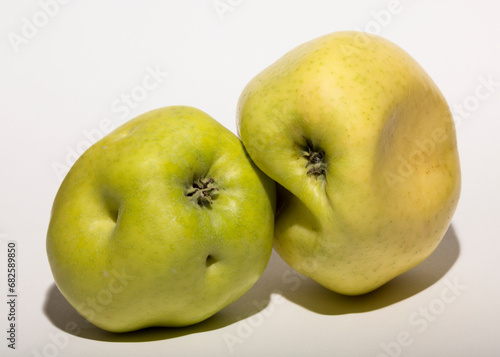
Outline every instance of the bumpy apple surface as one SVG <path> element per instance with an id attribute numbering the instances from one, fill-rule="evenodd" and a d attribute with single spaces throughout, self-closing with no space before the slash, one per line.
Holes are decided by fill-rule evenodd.
<path id="1" fill-rule="evenodd" d="M 58 288 L 76 310 L 94 324 L 103 329 L 116 332 L 130 331 L 150 326 L 182 326 L 197 323 L 211 316 L 243 295 L 259 278 L 269 260 L 272 249 L 275 200 L 275 185 L 249 159 L 239 138 L 206 114 L 194 108 L 178 106 L 150 111 L 126 123 L 96 143 L 83 154 L 71 169 L 61 186 L 54 201 L 47 237 L 48 258 Z"/>
<path id="2" fill-rule="evenodd" d="M 259 168 L 278 183 L 278 203 L 275 227 L 275 249 L 290 266 L 331 290 L 348 295 L 356 295 L 371 291 L 423 261 L 436 249 L 447 229 L 458 202 L 460 191 L 460 171 L 454 124 L 448 105 L 436 85 L 413 58 L 396 45 L 380 37 L 359 32 L 338 32 L 315 39 L 292 50 L 251 80 L 239 98 L 237 123 L 239 134 L 250 156 Z"/>

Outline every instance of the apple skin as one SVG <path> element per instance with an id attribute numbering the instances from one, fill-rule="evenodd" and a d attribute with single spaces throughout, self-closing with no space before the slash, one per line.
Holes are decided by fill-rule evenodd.
<path id="1" fill-rule="evenodd" d="M 75 163 L 59 188 L 53 206 L 47 236 L 47 254 L 55 281 L 61 292 L 75 309 L 96 326 L 108 331 L 125 332 L 152 326 L 182 326 L 194 324 L 208 318 L 243 295 L 260 277 L 272 252 L 275 202 L 275 184 L 252 163 L 238 137 L 202 111 L 191 107 L 173 106 L 150 111 L 124 124 L 93 145 Z M 202 191 L 212 202 L 198 200 L 193 184 L 198 179 L 204 179 L 207 186 L 219 188 Z"/>
<path id="2" fill-rule="evenodd" d="M 361 32 L 346 31 L 328 34 L 301 45 L 286 54 L 251 80 L 240 95 L 237 117 L 238 132 L 247 151 L 256 165 L 277 183 L 278 200 L 275 227 L 275 249 L 290 266 L 333 291 L 348 295 L 358 295 L 372 291 L 426 259 L 440 243 L 449 225 L 459 199 L 461 183 L 459 160 L 453 119 L 445 99 L 435 84 L 418 63 L 403 50 L 388 40 Z"/>

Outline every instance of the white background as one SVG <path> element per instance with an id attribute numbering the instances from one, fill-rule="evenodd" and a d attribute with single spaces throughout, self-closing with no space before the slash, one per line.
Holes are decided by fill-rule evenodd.
<path id="1" fill-rule="evenodd" d="M 499 242 L 500 122 L 500 27 L 498 23 L 500 7 L 492 1 L 283 1 L 205 0 L 193 1 L 71 1 L 55 6 L 55 0 L 3 1 L 0 7 L 0 278 L 0 356 L 306 356 L 499 356 L 498 320 L 500 316 Z M 364 30 L 382 35 L 400 45 L 421 63 L 442 90 L 455 115 L 463 177 L 462 197 L 450 228 L 441 245 L 427 261 L 371 294 L 355 298 L 336 295 L 297 275 L 274 254 L 263 277 L 243 298 L 203 323 L 183 329 L 153 329 L 122 335 L 107 334 L 86 323 L 66 302 L 54 286 L 45 251 L 45 237 L 51 205 L 65 169 L 86 146 L 88 138 L 95 141 L 99 135 L 148 110 L 169 105 L 183 104 L 201 108 L 235 133 L 235 104 L 245 84 L 257 73 L 296 45 L 324 34 L 345 29 Z M 7 310 L 6 257 L 8 240 L 18 241 L 18 261 L 17 350 L 7 349 Z M 139 88 L 150 71 L 159 72 L 147 90 Z M 128 94 L 134 102 L 123 102 Z"/>

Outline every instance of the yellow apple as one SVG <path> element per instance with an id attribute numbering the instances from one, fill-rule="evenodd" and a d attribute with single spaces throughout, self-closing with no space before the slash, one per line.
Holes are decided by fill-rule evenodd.
<path id="1" fill-rule="evenodd" d="M 378 36 L 349 31 L 329 34 L 303 44 L 286 54 L 251 80 L 239 98 L 237 123 L 240 136 L 251 158 L 262 171 L 278 183 L 278 210 L 275 225 L 275 249 L 290 266 L 331 290 L 350 295 L 367 293 L 420 263 L 436 249 L 447 229 L 458 202 L 461 183 L 454 122 L 445 98 L 431 78 L 411 56 L 395 44 Z"/>

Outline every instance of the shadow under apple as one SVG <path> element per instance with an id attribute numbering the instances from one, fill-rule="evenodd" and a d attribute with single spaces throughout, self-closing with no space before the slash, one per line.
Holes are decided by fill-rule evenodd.
<path id="1" fill-rule="evenodd" d="M 361 313 L 376 310 L 391 305 L 408 298 L 428 288 L 440 280 L 449 270 L 453 266 L 459 255 L 460 251 L 458 239 L 451 224 L 443 239 L 437 248 L 427 259 L 417 266 L 392 280 L 374 291 L 360 296 L 348 296 L 335 293 L 296 272 L 277 256 L 280 262 L 275 262 L 276 273 L 281 279 L 275 279 L 281 283 L 278 287 L 286 299 L 316 313 L 326 315 L 338 315 L 352 313 Z"/>
<path id="2" fill-rule="evenodd" d="M 126 333 L 114 333 L 105 331 L 93 325 L 80 315 L 67 301 L 54 283 L 49 287 L 44 306 L 44 313 L 55 326 L 73 335 L 88 339 L 113 342 L 142 342 L 168 339 L 220 329 L 260 313 L 270 304 L 272 294 L 280 294 L 288 300 L 315 313 L 326 315 L 336 315 L 367 312 L 379 309 L 409 298 L 431 286 L 441 279 L 453 265 L 459 256 L 459 243 L 454 230 L 451 225 L 441 243 L 431 256 L 415 268 L 399 276 L 373 292 L 359 296 L 346 296 L 332 292 L 310 279 L 301 275 L 286 264 L 274 251 L 267 267 L 260 279 L 248 292 L 235 302 L 208 319 L 195 325 L 179 328 L 154 327 Z"/>
<path id="3" fill-rule="evenodd" d="M 61 330 L 78 337 L 100 341 L 119 342 L 141 342 L 161 340 L 179 337 L 186 335 L 200 333 L 219 329 L 245 319 L 262 311 L 271 302 L 270 298 L 273 291 L 273 278 L 270 276 L 269 264 L 265 272 L 253 287 L 239 299 L 206 320 L 190 326 L 173 328 L 163 327 L 151 327 L 136 331 L 124 333 L 114 333 L 103 330 L 93 325 L 78 313 L 69 303 L 54 283 L 49 287 L 43 309 L 45 314 L 52 323 Z"/>

